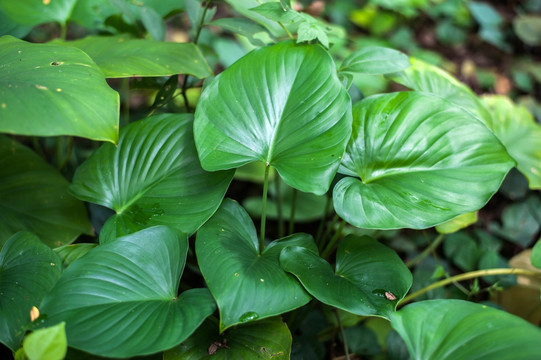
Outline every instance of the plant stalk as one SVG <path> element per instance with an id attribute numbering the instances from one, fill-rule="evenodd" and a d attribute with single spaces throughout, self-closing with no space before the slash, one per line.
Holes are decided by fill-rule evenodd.
<path id="1" fill-rule="evenodd" d="M 268 194 L 268 182 L 270 166 L 268 162 L 265 169 L 263 189 L 262 208 L 260 232 L 259 250 L 260 254 L 263 252 L 265 246 L 264 245 L 265 236 L 266 218 L 267 192 Z"/>
<path id="2" fill-rule="evenodd" d="M 347 341 L 345 333 L 341 320 L 338 310 L 335 308 L 333 308 L 341 334 L 342 337 L 346 360 L 350 360 L 349 351 L 347 343 Z"/>
<path id="3" fill-rule="evenodd" d="M 277 208 L 278 224 L 278 237 L 280 238 L 284 237 L 284 221 L 282 209 L 282 195 L 280 191 L 280 181 L 279 175 L 275 173 L 275 182 L 276 204 Z"/>
<path id="4" fill-rule="evenodd" d="M 406 263 L 407 268 L 411 268 L 419 263 L 425 258 L 441 244 L 445 237 L 445 234 L 439 234 L 434 241 L 429 244 L 420 254 L 411 260 Z"/>
<path id="5" fill-rule="evenodd" d="M 298 190 L 297 189 L 293 189 L 291 205 L 291 209 L 289 221 L 289 232 L 288 230 L 289 235 L 293 234 L 295 222 L 296 205 L 297 201 Z"/>
<path id="6" fill-rule="evenodd" d="M 325 258 L 334 250 L 336 243 L 340 236 L 346 224 L 346 220 L 342 220 L 342 221 L 338 229 L 333 236 L 322 253 L 320 257 Z"/>
<path id="7" fill-rule="evenodd" d="M 491 269 L 479 270 L 461 274 L 450 277 L 437 282 L 415 292 L 405 297 L 399 304 L 401 306 L 411 301 L 417 297 L 431 290 L 448 285 L 455 282 L 476 278 L 484 276 L 495 275 L 509 275 L 511 274 L 528 276 L 541 278 L 541 274 L 540 272 L 517 268 L 497 268 Z"/>
<path id="8" fill-rule="evenodd" d="M 327 196 L 326 198 L 326 202 L 324 210 L 324 213 L 319 224 L 316 236 L 316 243 L 317 245 L 321 241 L 321 237 L 323 233 L 325 223 L 330 206 L 331 202 L 331 197 Z"/>

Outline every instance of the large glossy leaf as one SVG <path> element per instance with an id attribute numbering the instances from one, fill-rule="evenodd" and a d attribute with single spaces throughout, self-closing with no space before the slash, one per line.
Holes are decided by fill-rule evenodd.
<path id="1" fill-rule="evenodd" d="M 344 61 L 338 70 L 339 72 L 356 74 L 368 74 L 372 75 L 393 73 L 407 69 L 410 65 L 408 56 L 399 51 L 389 48 L 374 46 L 367 46 L 350 54 Z"/>
<path id="2" fill-rule="evenodd" d="M 31 44 L 9 36 L 0 37 L 0 62 L 3 66 L 0 75 L 0 131 L 17 134 L 42 136 L 71 135 L 106 141 L 116 142 L 118 137 L 118 119 L 119 95 L 108 86 L 102 72 L 88 56 L 79 49 L 67 48 L 50 44 Z"/>
<path id="3" fill-rule="evenodd" d="M 92 229 L 83 203 L 71 196 L 68 192 L 69 183 L 57 170 L 48 164 L 39 156 L 26 147 L 13 140 L 0 135 L 0 248 L 10 236 L 19 231 L 26 230 L 38 235 L 43 242 L 52 247 L 63 245 L 74 241 L 81 233 L 92 234 Z"/>
<path id="4" fill-rule="evenodd" d="M 509 98 L 502 96 L 486 96 L 483 99 L 488 106 L 491 112 L 493 120 L 493 131 L 505 146 L 508 152 L 516 160 L 518 170 L 527 178 L 531 189 L 541 189 L 541 126 L 536 123 L 531 113 L 524 107 L 513 104 Z"/>
<path id="5" fill-rule="evenodd" d="M 19 0 L 15 1 L 9 0 L 0 0 L 0 8 L 13 20 L 20 24 L 32 26 L 48 22 L 57 22 L 62 24 L 66 23 L 77 0 Z"/>
<path id="6" fill-rule="evenodd" d="M 242 325 L 229 329 L 219 336 L 217 323 L 207 319 L 192 336 L 177 347 L 167 351 L 164 355 L 164 360 L 200 360 L 207 359 L 218 360 L 259 359 L 286 360 L 290 359 L 291 346 L 292 340 L 290 332 L 286 324 L 282 322 L 280 318 L 276 317 Z"/>
<path id="7" fill-rule="evenodd" d="M 503 146 L 490 130 L 468 112 L 437 96 L 412 92 L 403 92 L 370 97 L 354 105 L 353 134 L 343 159 L 340 171 L 347 175 L 355 176 L 342 179 L 334 188 L 334 205 L 337 213 L 349 223 L 358 227 L 387 229 L 398 228 L 427 228 L 449 220 L 461 214 L 477 210 L 483 206 L 498 189 L 507 173 L 514 165 Z"/>
<path id="8" fill-rule="evenodd" d="M 19 232 L 11 237 L 0 252 L 0 341 L 14 351 L 18 349 L 31 321 L 30 312 L 33 306 L 38 306 L 43 298 L 53 287 L 60 276 L 62 269 L 61 263 L 57 255 L 34 235 L 27 232 Z"/>
<path id="9" fill-rule="evenodd" d="M 71 190 L 78 198 L 105 206 L 118 212 L 108 222 L 109 226 L 116 226 L 116 234 L 122 235 L 155 225 L 168 225 L 190 234 L 195 232 L 214 212 L 220 204 L 233 175 L 233 171 L 209 173 L 201 169 L 192 137 L 192 116 L 188 114 L 161 114 L 138 121 L 122 129 L 118 147 L 106 143 L 76 170 Z"/>
<path id="10" fill-rule="evenodd" d="M 324 303 L 354 314 L 370 316 L 375 315 L 388 318 L 395 309 L 398 301 L 404 297 L 412 284 L 412 275 L 394 251 L 367 236 L 363 237 L 347 236 L 340 244 L 337 252 L 336 263 L 336 271 L 332 270 L 330 264 L 316 254 L 300 247 L 287 247 L 280 253 L 280 263 L 283 269 L 294 274 L 312 296 Z"/>
<path id="11" fill-rule="evenodd" d="M 474 360 L 538 359 L 541 352 L 541 330 L 522 319 L 502 311 L 482 305 L 460 300 L 434 300 L 414 303 L 391 315 L 391 325 L 401 336 L 405 341 L 412 358 L 417 359 L 449 359 Z"/>
<path id="12" fill-rule="evenodd" d="M 421 60 L 414 58 L 409 58 L 412 66 L 404 71 L 399 73 L 393 74 L 391 78 L 395 81 L 412 89 L 437 95 L 446 99 L 452 103 L 467 110 L 485 123 L 488 127 L 492 127 L 492 118 L 483 102 L 474 94 L 472 90 L 449 74 L 443 70 L 433 65 L 426 63 Z"/>
<path id="13" fill-rule="evenodd" d="M 298 246 L 317 253 L 317 248 L 310 235 L 304 234 L 296 234 L 273 242 L 260 252 L 256 231 L 251 219 L 243 208 L 236 202 L 226 199 L 215 214 L 197 233 L 196 252 L 199 265 L 206 282 L 218 305 L 220 312 L 220 332 L 236 324 L 278 315 L 306 304 L 311 299 L 296 279 L 282 270 L 279 263 L 280 250 L 288 246 Z"/>
<path id="14" fill-rule="evenodd" d="M 327 191 L 337 169 L 351 130 L 350 97 L 338 79 L 332 57 L 319 45 L 297 45 L 291 40 L 273 46 L 252 51 L 219 75 L 204 91 L 199 101 L 194 122 L 194 137 L 203 168 L 211 171 L 234 168 L 255 161 L 260 161 L 275 168 L 288 185 L 303 191 L 321 194 Z"/>
<path id="15" fill-rule="evenodd" d="M 41 313 L 48 315 L 44 325 L 52 325 L 62 321 L 66 321 L 66 331 L 69 346 L 102 356 L 115 357 L 128 357 L 153 353 L 173 347 L 188 337 L 215 309 L 215 304 L 207 289 L 191 289 L 178 295 L 179 282 L 185 263 L 188 247 L 187 237 L 167 227 L 157 226 L 111 241 L 92 250 L 65 270 L 57 284 L 41 304 Z"/>
<path id="16" fill-rule="evenodd" d="M 199 78 L 204 78 L 212 75 L 212 71 L 198 48 L 192 43 L 183 43 L 165 42 L 146 39 L 134 39 L 124 35 L 117 36 L 89 36 L 79 40 L 64 42 L 60 42 L 56 44 L 79 48 L 90 56 L 108 78 L 118 78 L 140 76 L 167 76 L 175 74 L 189 74 Z"/>

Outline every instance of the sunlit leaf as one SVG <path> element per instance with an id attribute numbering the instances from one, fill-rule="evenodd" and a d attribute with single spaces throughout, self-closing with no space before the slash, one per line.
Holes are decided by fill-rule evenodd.
<path id="1" fill-rule="evenodd" d="M 334 204 L 337 213 L 350 224 L 363 228 L 393 229 L 405 227 L 419 229 L 434 226 L 464 213 L 475 211 L 482 207 L 498 189 L 507 173 L 514 164 L 500 142 L 488 128 L 469 113 L 436 96 L 414 92 L 403 92 L 369 97 L 354 105 L 354 117 L 353 134 L 343 159 L 340 172 L 350 176 L 339 181 L 333 190 Z"/>
<path id="2" fill-rule="evenodd" d="M 338 71 L 344 73 L 363 74 L 367 74 L 371 75 L 392 73 L 404 70 L 411 66 L 408 56 L 401 52 L 393 49 L 375 46 L 367 46 L 355 51 L 344 60 Z"/>
<path id="3" fill-rule="evenodd" d="M 209 171 L 235 168 L 255 161 L 259 161 L 274 167 L 287 184 L 302 191 L 322 194 L 326 192 L 334 176 L 349 137 L 351 124 L 349 95 L 338 79 L 332 57 L 319 45 L 297 45 L 290 40 L 273 46 L 252 51 L 223 72 L 203 91 L 196 110 L 194 125 L 194 136 L 202 166 Z"/>

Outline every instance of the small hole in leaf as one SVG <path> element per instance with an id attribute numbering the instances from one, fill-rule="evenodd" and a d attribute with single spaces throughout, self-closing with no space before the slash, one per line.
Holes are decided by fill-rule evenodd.
<path id="1" fill-rule="evenodd" d="M 64 63 L 62 62 L 54 61 L 49 64 L 52 66 L 56 66 L 61 65 Z"/>

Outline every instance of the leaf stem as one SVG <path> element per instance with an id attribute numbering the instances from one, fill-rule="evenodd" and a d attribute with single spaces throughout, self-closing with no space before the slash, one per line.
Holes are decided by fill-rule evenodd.
<path id="1" fill-rule="evenodd" d="M 517 268 L 497 268 L 493 269 L 488 269 L 473 271 L 453 276 L 439 281 L 406 296 L 399 304 L 401 306 L 411 301 L 417 297 L 431 290 L 448 285 L 455 282 L 491 275 L 507 275 L 511 274 L 522 275 L 541 278 L 541 272 Z"/>
<path id="2" fill-rule="evenodd" d="M 123 121 L 124 125 L 125 125 L 129 124 L 130 110 L 130 95 L 129 82 L 129 78 L 124 78 L 121 82 L 121 93 L 123 97 Z"/>
<path id="3" fill-rule="evenodd" d="M 333 308 L 341 334 L 343 342 L 342 340 L 342 342 L 344 347 L 345 355 L 346 360 L 350 360 L 349 351 L 347 343 L 347 341 L 345 333 L 344 328 L 341 321 L 340 315 L 337 309 L 335 308 Z"/>
<path id="4" fill-rule="evenodd" d="M 325 249 L 323 251 L 321 255 L 322 258 L 326 258 L 333 251 L 337 241 L 341 235 L 342 232 L 346 224 L 346 220 L 342 220 L 342 221 L 338 229 L 327 245 Z"/>
<path id="5" fill-rule="evenodd" d="M 321 240 L 321 236 L 323 235 L 324 226 L 326 221 L 327 215 L 329 213 L 331 201 L 331 197 L 327 196 L 326 198 L 326 202 L 324 210 L 324 214 L 322 215 L 320 223 L 318 227 L 317 233 L 315 238 L 316 240 L 316 244 L 319 244 Z"/>
<path id="6" fill-rule="evenodd" d="M 278 224 L 278 238 L 282 238 L 284 235 L 284 221 L 282 207 L 282 195 L 280 191 L 280 181 L 281 181 L 278 174 L 275 174 L 275 182 L 276 204 L 277 208 Z"/>
<path id="7" fill-rule="evenodd" d="M 68 23 L 64 22 L 60 24 L 60 38 L 62 41 L 66 41 L 67 33 L 67 24 Z"/>
<path id="8" fill-rule="evenodd" d="M 266 208 L 267 202 L 268 182 L 270 166 L 268 162 L 265 168 L 264 181 L 263 190 L 262 207 L 261 224 L 260 229 L 261 235 L 260 233 L 259 249 L 260 255 L 264 249 L 265 232 L 266 222 Z"/>
<path id="9" fill-rule="evenodd" d="M 419 263 L 425 258 L 441 244 L 445 237 L 445 234 L 439 234 L 435 239 L 435 240 L 428 245 L 420 254 L 411 260 L 406 263 L 407 268 L 411 268 Z"/>
<path id="10" fill-rule="evenodd" d="M 291 205 L 291 209 L 289 221 L 289 235 L 293 234 L 295 222 L 296 205 L 297 201 L 298 191 L 297 189 L 293 189 Z"/>
<path id="11" fill-rule="evenodd" d="M 287 34 L 290 38 L 290 39 L 294 40 L 294 37 L 293 36 L 289 31 L 283 24 L 282 22 L 278 21 L 278 23 Z"/>

